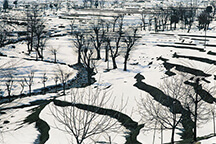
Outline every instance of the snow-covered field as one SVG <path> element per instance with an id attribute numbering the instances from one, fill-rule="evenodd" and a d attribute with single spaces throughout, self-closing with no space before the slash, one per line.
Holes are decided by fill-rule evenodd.
<path id="1" fill-rule="evenodd" d="M 165 74 L 166 70 L 163 65 L 163 61 L 157 59 L 160 57 L 169 59 L 168 62 L 177 64 L 201 70 L 212 75 L 206 79 L 212 82 L 209 86 L 214 86 L 215 82 L 214 77 L 216 69 L 215 65 L 185 58 L 173 58 L 174 53 L 180 55 L 198 57 L 214 60 L 216 56 L 207 54 L 210 51 L 216 52 L 215 47 L 207 46 L 204 49 L 203 41 L 198 40 L 194 37 L 188 35 L 200 35 L 204 36 L 204 31 L 199 31 L 195 28 L 188 34 L 185 30 L 180 30 L 157 33 L 146 31 L 138 31 L 142 37 L 137 41 L 131 53 L 127 71 L 123 71 L 124 54 L 120 55 L 117 59 L 118 68 L 114 70 L 106 71 L 107 65 L 104 61 L 103 57 L 105 52 L 101 50 L 102 59 L 97 62 L 97 74 L 94 76 L 97 81 L 90 86 L 81 89 L 96 91 L 96 87 L 102 88 L 102 93 L 109 90 L 110 96 L 109 100 L 104 107 L 108 108 L 112 107 L 118 110 L 125 104 L 125 108 L 121 111 L 140 124 L 144 123 L 138 112 L 138 102 L 142 97 L 146 97 L 147 93 L 138 89 L 133 86 L 137 81 L 133 78 L 138 72 L 145 76 L 145 82 L 150 85 L 157 87 L 161 84 L 164 77 L 168 77 Z M 32 90 L 44 87 L 41 81 L 44 72 L 48 76 L 47 86 L 55 84 L 54 78 L 58 64 L 42 61 L 28 60 L 22 58 L 34 59 L 36 54 L 26 55 L 27 47 L 25 42 L 18 42 L 18 43 L 6 46 L 0 49 L 0 52 L 8 56 L 6 57 L 0 57 L 1 64 L 5 64 L 3 68 L 11 67 L 11 71 L 16 78 L 12 94 L 19 94 L 20 90 L 20 80 L 28 75 L 32 71 L 36 72 Z M 0 143 L 5 144 L 31 144 L 36 143 L 40 133 L 36 127 L 36 123 L 27 124 L 22 122 L 33 112 L 29 110 L 35 108 L 35 106 L 25 107 L 26 108 L 9 109 L 1 111 L 0 119 L 1 125 L 1 136 Z M 58 48 L 57 57 L 58 62 L 74 65 L 77 61 L 77 54 L 70 35 L 55 37 L 48 40 L 44 53 L 44 60 L 49 61 L 53 61 L 53 56 L 50 51 L 51 48 Z M 46 122 L 50 126 L 49 137 L 45 144 L 61 144 L 74 143 L 70 135 L 66 132 L 57 129 L 57 126 L 61 125 L 53 116 L 51 111 L 54 106 L 51 101 L 40 113 L 39 118 Z M 57 93 L 48 93 L 44 95 L 38 95 L 17 99 L 10 103 L 2 104 L 1 109 L 7 108 L 15 106 L 27 105 L 37 100 L 49 100 L 58 95 Z M 122 126 L 119 133 L 114 132 L 97 136 L 96 139 L 99 141 L 108 141 L 111 135 L 112 143 L 121 144 L 125 142 L 126 129 Z M 59 19 L 57 16 L 49 14 L 47 23 L 50 28 L 56 28 L 58 31 L 58 26 L 64 25 L 66 29 L 56 32 L 67 34 L 70 22 L 65 19 Z M 148 132 L 141 130 L 137 140 L 143 144 L 149 144 L 153 142 L 153 131 Z M 213 133 L 212 119 L 207 123 L 199 126 L 198 131 L 198 136 L 203 136 Z M 169 47 L 161 47 L 156 44 L 165 45 L 182 45 L 178 43 L 191 43 L 197 45 L 191 47 L 201 48 L 206 51 L 203 52 L 197 50 Z M 60 65 L 64 71 L 73 73 L 69 79 L 72 79 L 78 72 L 67 65 Z M 137 15 L 133 16 L 126 16 L 125 21 L 129 23 L 135 23 L 139 20 Z M 170 142 L 171 131 L 166 130 L 164 133 L 163 142 L 166 143 Z M 203 144 L 211 144 L 216 143 L 216 138 L 214 137 L 200 142 Z M 5 84 L 5 79 L 2 79 L 0 89 L 4 92 L 3 96 L 7 95 Z M 161 135 L 159 131 L 155 134 L 155 144 L 159 144 L 161 140 Z M 71 90 L 67 90 L 66 95 L 57 99 L 63 100 L 67 97 L 71 97 Z M 207 31 L 207 36 L 215 36 L 216 30 L 213 29 Z M 216 38 L 208 38 L 207 44 L 216 44 Z M 210 25 L 211 29 L 216 25 L 215 20 Z M 109 62 L 109 68 L 112 68 L 112 62 L 110 57 Z M 93 143 L 91 139 L 87 139 L 85 143 Z M 175 140 L 180 140 L 180 137 L 176 133 Z M 28 92 L 27 85 L 24 90 L 24 94 Z M 173 67 L 172 72 L 179 73 Z M 184 34 L 189 36 L 183 36 L 179 34 Z"/>

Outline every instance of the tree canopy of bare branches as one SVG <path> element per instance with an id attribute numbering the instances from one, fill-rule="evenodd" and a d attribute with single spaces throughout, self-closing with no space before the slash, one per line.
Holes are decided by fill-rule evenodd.
<path id="1" fill-rule="evenodd" d="M 94 47 L 96 50 L 97 54 L 97 58 L 96 58 L 97 60 L 101 59 L 100 52 L 101 46 L 103 43 L 105 39 L 105 30 L 103 29 L 101 24 L 99 24 L 99 21 L 97 25 L 93 25 L 92 28 L 92 29 L 94 33 L 92 34 L 91 35 L 91 39 L 93 43 Z"/>
<path id="2" fill-rule="evenodd" d="M 55 71 L 57 71 L 55 73 L 55 77 L 56 85 L 58 80 L 61 82 L 63 89 L 63 95 L 65 95 L 66 86 L 67 82 L 69 79 L 69 78 L 73 73 L 69 71 L 64 69 L 59 65 L 58 65 Z"/>
<path id="3" fill-rule="evenodd" d="M 45 20 L 43 20 L 41 16 L 41 12 L 37 5 L 33 6 L 26 11 L 27 31 L 27 39 L 28 53 L 30 54 L 34 48 L 36 52 L 36 60 L 38 60 L 38 57 L 42 59 L 43 61 L 43 50 L 46 43 L 47 39 L 44 32 L 45 30 Z"/>
<path id="4" fill-rule="evenodd" d="M 137 41 L 136 34 L 138 29 L 136 28 L 132 30 L 133 31 L 131 36 L 130 34 L 129 36 L 129 34 L 124 37 L 124 40 L 123 40 L 126 45 L 126 52 L 124 58 L 125 58 L 124 63 L 124 71 L 127 71 L 127 62 L 129 58 L 129 56 L 133 46 L 134 46 L 136 39 Z M 127 33 L 129 33 L 128 31 Z"/>
<path id="5" fill-rule="evenodd" d="M 106 105 L 109 100 L 108 95 L 106 92 L 102 94 L 100 89 L 93 91 L 90 87 L 89 90 L 81 90 L 77 89 L 71 91 L 71 95 L 70 99 L 67 99 L 67 101 L 71 101 L 71 105 L 70 106 L 66 106 L 66 105 L 62 107 L 58 104 L 58 101 L 54 102 L 56 106 L 53 107 L 55 108 L 51 108 L 51 111 L 56 120 L 63 125 L 66 127 L 62 129 L 62 127 L 57 126 L 57 128 L 68 133 L 72 136 L 72 143 L 75 143 L 80 144 L 84 143 L 88 138 L 88 140 L 93 139 L 95 142 L 94 136 L 103 134 L 104 132 L 118 131 L 120 127 L 120 125 L 118 125 L 117 121 L 105 115 L 98 115 L 97 112 L 92 109 L 88 109 L 87 105 L 94 106 L 98 107 L 97 111 L 98 110 Z M 79 109 L 79 105 L 83 107 L 86 107 L 87 110 Z"/>

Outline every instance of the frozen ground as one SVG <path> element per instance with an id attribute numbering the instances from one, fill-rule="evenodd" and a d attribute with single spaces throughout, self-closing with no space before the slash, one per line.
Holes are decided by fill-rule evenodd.
<path id="1" fill-rule="evenodd" d="M 105 72 L 107 65 L 102 59 L 97 64 L 97 68 L 98 72 L 95 76 L 97 82 L 90 87 L 93 91 L 95 86 L 102 88 L 109 87 L 107 90 L 111 91 L 110 100 L 105 107 L 109 108 L 112 104 L 117 109 L 121 106 L 122 100 L 126 106 L 122 112 L 130 116 L 135 121 L 142 123 L 142 119 L 138 113 L 137 101 L 139 101 L 141 96 L 147 96 L 147 93 L 140 90 L 133 86 L 136 81 L 134 77 L 138 72 L 145 76 L 145 82 L 156 87 L 158 87 L 162 81 L 163 77 L 166 77 L 165 72 L 166 71 L 162 64 L 162 61 L 156 60 L 161 56 L 170 60 L 169 62 L 186 66 L 202 70 L 213 75 L 206 79 L 210 80 L 214 85 L 214 77 L 216 69 L 215 65 L 200 62 L 183 58 L 172 58 L 173 54 L 202 57 L 214 60 L 216 56 L 208 55 L 207 51 L 216 51 L 214 47 L 204 47 L 202 41 L 197 40 L 193 40 L 191 36 L 181 36 L 177 34 L 187 34 L 186 31 L 181 31 L 165 32 L 163 33 L 175 34 L 171 36 L 163 34 L 153 34 L 147 31 L 143 31 L 138 33 L 143 37 L 138 40 L 130 56 L 130 59 L 128 63 L 128 71 L 123 71 L 123 55 L 119 56 L 117 60 L 118 69 L 112 70 Z M 56 64 L 39 61 L 30 61 L 22 59 L 24 58 L 30 58 L 34 59 L 34 52 L 31 57 L 26 55 L 27 48 L 25 43 L 21 42 L 15 44 L 15 49 L 12 49 L 11 46 L 7 46 L 1 49 L 2 53 L 9 57 L 0 57 L 1 63 L 6 63 L 12 66 L 15 62 L 15 67 L 13 69 L 20 78 L 27 76 L 31 70 L 35 71 L 35 81 L 32 89 L 34 89 L 42 87 L 41 78 L 43 73 L 46 72 L 49 77 L 47 85 L 54 85 L 53 77 L 56 69 Z M 35 127 L 35 123 L 29 124 L 23 124 L 23 120 L 32 112 L 27 110 L 34 108 L 30 107 L 27 108 L 6 110 L 6 114 L 1 115 L 0 118 L 2 123 L 9 119 L 9 123 L 3 124 L 2 132 L 2 143 L 9 144 L 30 144 L 35 142 L 40 132 Z M 49 47 L 55 47 L 59 48 L 57 55 L 58 61 L 68 64 L 75 64 L 77 56 L 70 36 L 67 36 L 51 38 L 48 42 L 48 46 L 44 53 L 45 56 L 45 60 L 53 61 L 53 56 L 50 54 Z M 66 133 L 56 129 L 56 125 L 59 125 L 55 118 L 51 115 L 50 110 L 53 106 L 52 102 L 42 110 L 39 117 L 50 125 L 49 138 L 46 144 L 62 144 L 71 143 L 71 137 Z M 57 94 L 53 93 L 44 95 L 40 95 L 18 99 L 9 104 L 2 105 L 1 108 L 16 106 L 27 104 L 32 101 L 38 100 L 49 99 Z M 173 44 L 176 42 L 182 42 L 182 39 L 185 39 L 184 43 L 190 43 L 198 44 L 193 47 L 204 48 L 205 52 L 201 52 L 196 50 L 186 49 L 178 49 L 171 47 L 160 47 L 155 45 L 160 44 Z M 143 144 L 148 144 L 153 142 L 153 132 L 145 132 L 141 131 L 137 139 Z M 212 121 L 209 122 L 199 127 L 198 132 L 198 136 L 208 135 L 213 132 L 212 125 Z M 125 142 L 124 133 L 125 129 L 123 127 L 121 133 L 110 133 L 113 143 L 122 144 Z M 59 19 L 53 16 L 49 22 L 49 26 L 58 28 L 59 25 L 67 25 L 70 23 L 66 20 Z M 212 144 L 216 142 L 216 138 L 211 138 L 211 139 L 200 141 L 204 144 Z M 170 141 L 170 131 L 166 131 L 164 134 L 164 143 Z M 77 71 L 67 66 L 62 66 L 65 70 L 74 72 L 71 78 L 75 76 Z M 191 35 L 204 35 L 203 31 L 192 30 Z M 158 131 L 156 134 L 155 144 L 160 144 L 160 134 Z M 14 95 L 20 92 L 18 80 L 16 83 L 17 87 L 14 88 Z M 216 44 L 215 38 L 207 38 L 209 39 L 208 44 Z M 207 36 L 214 36 L 216 31 L 212 30 L 207 32 Z M 108 140 L 107 135 L 98 137 L 99 140 Z M 70 97 L 70 90 L 67 90 L 67 95 L 64 97 Z M 112 63 L 110 58 L 109 63 L 109 67 L 112 68 Z M 2 84 L 0 89 L 5 89 L 4 83 Z M 179 136 L 176 134 L 176 140 L 179 140 Z M 212 23 L 212 28 L 216 23 Z M 89 139 L 86 143 L 91 143 Z M 60 33 L 65 33 L 65 31 L 61 31 Z M 102 51 L 102 56 L 104 56 L 104 52 Z M 172 68 L 173 72 L 178 72 L 173 69 Z M 27 86 L 25 90 L 27 93 Z M 88 87 L 84 89 L 90 89 Z M 12 56 L 16 58 L 11 58 Z"/>

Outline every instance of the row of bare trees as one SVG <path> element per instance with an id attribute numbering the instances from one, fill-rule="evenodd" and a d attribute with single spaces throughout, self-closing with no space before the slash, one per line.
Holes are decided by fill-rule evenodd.
<path id="1" fill-rule="evenodd" d="M 26 20 L 27 25 L 26 27 L 27 35 L 27 39 L 28 55 L 29 53 L 30 55 L 33 50 L 34 49 L 36 53 L 36 59 L 37 61 L 40 57 L 42 61 L 43 59 L 43 52 L 47 39 L 45 29 L 45 21 L 42 16 L 41 9 L 37 6 L 39 5 L 32 5 L 31 7 L 26 10 Z"/>
<path id="2" fill-rule="evenodd" d="M 2 80 L 1 84 L 4 84 L 6 88 L 4 89 L 2 85 L 1 91 L 5 91 L 7 92 L 7 94 L 9 101 L 11 100 L 11 96 L 13 96 L 13 92 L 14 88 L 16 88 L 20 87 L 20 91 L 19 95 L 23 95 L 25 93 L 23 93 L 26 86 L 28 87 L 28 91 L 27 95 L 30 96 L 32 95 L 32 87 L 34 83 L 35 73 L 35 71 L 34 70 L 30 70 L 29 73 L 21 78 L 20 77 L 16 77 L 11 71 L 5 72 L 5 74 L 3 76 L 4 79 L 1 78 Z M 68 81 L 70 77 L 73 73 L 71 71 L 67 70 L 59 65 L 57 65 L 57 67 L 53 70 L 55 71 L 53 77 L 49 76 L 48 77 L 46 72 L 42 73 L 44 74 L 40 77 L 40 81 L 43 85 L 41 92 L 46 93 L 46 83 L 47 81 L 52 79 L 55 83 L 55 92 L 57 92 L 59 85 L 58 87 L 59 83 L 62 87 L 62 94 L 65 95 L 66 86 Z M 14 94 L 17 95 L 17 94 L 18 93 Z"/>
<path id="3" fill-rule="evenodd" d="M 207 6 L 206 9 L 199 14 L 198 9 L 197 7 L 187 7 L 182 5 L 174 6 L 176 7 L 170 6 L 166 8 L 160 7 L 156 7 L 155 11 L 150 14 L 144 9 L 141 14 L 142 29 L 145 30 L 147 26 L 150 32 L 153 28 L 157 33 L 157 31 L 172 30 L 176 30 L 177 24 L 179 24 L 181 29 L 187 29 L 188 32 L 190 32 L 192 25 L 195 21 L 197 19 L 199 23 L 198 28 L 200 29 L 199 30 L 208 26 L 210 22 L 211 22 L 215 12 L 213 14 L 209 14 L 213 12 L 212 7 L 215 7 L 215 5 L 213 2 L 212 6 Z"/>
<path id="4" fill-rule="evenodd" d="M 137 28 L 129 28 L 127 29 L 123 27 L 124 21 L 124 15 L 120 15 L 115 17 L 113 23 L 104 22 L 106 21 L 100 19 L 90 26 L 90 31 L 87 32 L 81 29 L 77 30 L 73 30 L 73 24 L 75 23 L 72 23 L 71 28 L 71 33 L 74 38 L 76 39 L 72 42 L 74 42 L 74 46 L 77 48 L 78 58 L 77 63 L 82 63 L 90 70 L 91 70 L 91 66 L 90 66 L 92 63 L 94 68 L 94 63 L 93 59 L 98 60 L 102 59 L 101 54 L 101 50 L 104 49 L 105 51 L 104 61 L 109 63 L 109 58 L 110 56 L 112 61 L 113 67 L 114 70 L 118 67 L 117 64 L 116 59 L 120 54 L 121 51 L 125 51 L 124 58 L 125 58 L 124 63 L 124 71 L 127 71 L 127 62 L 129 58 L 130 53 L 137 39 Z M 92 57 L 94 50 L 96 53 L 96 58 Z M 111 25 L 112 24 L 113 24 L 113 28 L 111 32 L 110 29 L 109 29 Z M 89 54 L 86 53 L 89 51 Z M 109 65 L 108 68 L 106 69 L 109 69 Z M 117 29 L 116 27 L 117 24 Z"/>

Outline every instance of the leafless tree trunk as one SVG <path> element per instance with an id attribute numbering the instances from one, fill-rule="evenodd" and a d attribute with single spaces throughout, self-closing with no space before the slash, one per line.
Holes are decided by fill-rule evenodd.
<path id="1" fill-rule="evenodd" d="M 143 30 L 146 30 L 146 25 L 145 20 L 146 16 L 143 10 L 141 14 L 141 19 L 143 26 Z"/>
<path id="2" fill-rule="evenodd" d="M 53 56 L 54 54 L 54 63 L 58 62 L 57 61 L 57 53 L 59 49 L 59 47 L 57 48 L 53 48 L 51 45 L 50 49 L 49 49 L 52 54 Z"/>
<path id="3" fill-rule="evenodd" d="M 43 34 L 45 28 L 44 23 L 44 21 L 41 21 L 37 23 L 35 31 L 35 35 L 37 40 L 36 43 L 35 47 L 36 53 L 37 57 L 36 55 L 36 61 L 37 59 L 38 61 L 37 56 L 43 60 L 43 56 L 42 51 L 43 53 L 43 47 L 44 47 L 46 43 L 46 39 L 45 41 L 43 37 L 44 36 L 44 32 Z"/>
<path id="4" fill-rule="evenodd" d="M 10 73 L 10 75 L 6 81 L 6 84 L 5 82 L 7 93 L 8 93 L 9 101 L 11 100 L 11 93 L 13 85 L 14 80 L 12 79 L 14 79 L 12 75 Z"/>
<path id="5" fill-rule="evenodd" d="M 210 106 L 210 110 L 212 118 L 213 134 L 215 135 L 216 134 L 216 130 L 215 117 L 215 104 L 211 105 Z"/>
<path id="6" fill-rule="evenodd" d="M 74 32 L 74 27 L 75 19 L 73 19 L 70 24 L 70 30 L 72 36 Z"/>
<path id="7" fill-rule="evenodd" d="M 154 17 L 155 30 L 155 32 L 158 32 L 158 21 L 157 17 Z"/>
<path id="8" fill-rule="evenodd" d="M 216 134 L 216 130 L 215 121 L 215 112 L 212 112 L 213 122 L 213 128 L 214 136 Z"/>
<path id="9" fill-rule="evenodd" d="M 114 19 L 113 24 L 113 32 L 115 32 L 115 28 L 117 20 L 122 16 L 120 15 L 116 16 L 113 16 Z"/>
<path id="10" fill-rule="evenodd" d="M 65 95 L 66 85 L 67 81 L 72 74 L 72 72 L 66 71 L 66 70 L 62 68 L 58 65 L 57 69 L 56 70 L 56 74 L 55 74 L 57 78 L 58 76 L 58 78 L 62 84 L 63 90 L 63 95 Z"/>
<path id="11" fill-rule="evenodd" d="M 105 48 L 105 61 L 106 63 L 109 59 L 109 48 L 108 43 L 109 43 L 111 42 L 107 42 Z M 110 40 L 108 39 L 104 40 L 106 41 Z"/>
<path id="12" fill-rule="evenodd" d="M 86 46 L 86 48 L 84 50 L 82 54 L 82 58 L 81 59 L 84 67 L 86 68 L 88 76 L 87 75 L 88 79 L 88 84 L 91 84 L 91 77 L 94 71 L 95 67 L 95 65 L 92 59 L 93 53 L 93 51 L 88 49 L 88 46 Z"/>
<path id="13" fill-rule="evenodd" d="M 97 54 L 97 58 L 96 58 L 97 60 L 101 59 L 100 51 L 101 47 L 102 43 L 103 44 L 105 37 L 105 30 L 103 29 L 101 29 L 101 25 L 100 24 L 96 24 L 98 25 L 95 25 L 92 27 L 94 34 L 95 35 L 91 34 L 91 39 L 95 49 L 96 49 Z"/>
<path id="14" fill-rule="evenodd" d="M 40 15 L 39 11 L 36 6 L 32 6 L 32 7 L 26 10 L 26 20 L 27 26 L 26 28 L 27 32 L 27 36 L 26 34 L 27 40 L 28 54 L 30 54 L 32 52 L 33 48 L 34 36 L 34 32 L 36 28 L 37 20 L 38 18 L 39 20 Z"/>
<path id="15" fill-rule="evenodd" d="M 76 32 L 74 33 L 76 40 L 73 41 L 76 48 L 77 48 L 78 52 L 78 59 L 77 63 L 80 64 L 81 62 L 81 54 L 83 47 L 85 43 L 85 38 L 83 33 L 79 32 Z"/>
<path id="16" fill-rule="evenodd" d="M 42 62 L 44 58 L 44 52 L 48 38 L 42 38 L 40 41 L 40 48 L 39 46 L 41 57 Z"/>
<path id="17" fill-rule="evenodd" d="M 192 116 L 194 120 L 194 133 L 193 140 L 196 141 L 197 141 L 197 126 L 202 122 L 207 122 L 209 119 L 209 111 L 207 108 L 209 103 L 211 103 L 212 97 L 212 96 L 208 90 L 206 91 L 203 87 L 205 86 L 200 82 L 202 82 L 200 78 L 196 78 L 195 76 L 195 78 L 185 81 L 185 85 L 186 84 L 193 87 L 194 91 L 194 94 L 188 95 L 190 96 L 186 99 L 187 101 L 186 105 L 185 107 L 190 111 Z"/>
<path id="18" fill-rule="evenodd" d="M 57 87 L 59 79 L 58 75 L 56 73 L 54 78 L 55 84 L 55 92 L 57 92 Z"/>
<path id="19" fill-rule="evenodd" d="M 123 32 L 122 30 L 123 26 L 123 23 L 124 15 L 121 15 L 119 23 L 119 29 L 114 39 L 115 46 L 111 46 L 111 42 L 112 41 L 108 40 L 108 44 L 111 55 L 112 60 L 113 64 L 113 69 L 116 69 L 117 67 L 116 59 L 119 55 L 120 40 L 121 40 Z"/>
<path id="20" fill-rule="evenodd" d="M 25 85 L 25 81 L 22 79 L 20 82 L 21 89 L 20 94 L 20 96 L 23 92 Z"/>
<path id="21" fill-rule="evenodd" d="M 124 71 L 127 71 L 127 62 L 130 54 L 130 50 L 131 51 L 134 44 L 137 39 L 136 40 L 136 36 L 137 28 L 136 28 L 134 29 L 133 30 L 133 35 L 131 36 L 129 35 L 124 38 L 124 41 L 126 45 L 126 51 L 124 63 Z"/>
<path id="22" fill-rule="evenodd" d="M 46 83 L 48 79 L 47 75 L 45 74 L 47 73 L 43 73 L 43 75 L 41 79 L 43 84 L 44 92 L 45 94 Z"/>
<path id="23" fill-rule="evenodd" d="M 112 24 L 108 21 L 105 23 L 106 27 L 106 32 L 109 32 L 110 24 Z"/>
<path id="24" fill-rule="evenodd" d="M 29 94 L 27 95 L 31 96 L 31 90 L 33 82 L 34 75 L 34 71 L 31 70 L 29 75 L 27 76 L 29 77 L 25 77 L 24 80 L 27 85 L 28 85 L 29 89 Z"/>
<path id="25" fill-rule="evenodd" d="M 0 25 L 0 47 L 4 46 L 5 42 L 7 38 L 7 32 L 6 25 Z"/>

